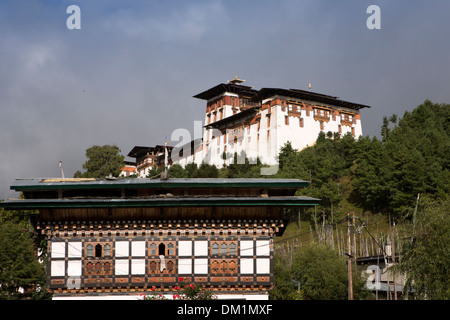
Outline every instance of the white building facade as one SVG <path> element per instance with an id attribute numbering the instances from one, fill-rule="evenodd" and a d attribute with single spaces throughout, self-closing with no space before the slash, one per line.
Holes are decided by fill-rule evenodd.
<path id="1" fill-rule="evenodd" d="M 203 138 L 187 144 L 175 146 L 172 155 L 172 161 L 183 166 L 189 163 L 195 163 L 199 165 L 203 162 L 221 167 L 234 161 L 234 153 L 238 155 L 237 163 L 242 163 L 246 157 L 255 164 L 258 157 L 262 164 L 272 165 L 278 165 L 278 154 L 281 148 L 289 141 L 294 149 L 301 150 L 314 144 L 320 132 L 344 135 L 350 133 L 356 138 L 362 135 L 361 115 L 360 110 L 369 106 L 341 100 L 335 97 L 303 90 L 291 89 L 265 88 L 258 90 L 240 84 L 242 80 L 235 79 L 226 84 L 221 84 L 193 97 L 207 101 L 203 134 Z"/>

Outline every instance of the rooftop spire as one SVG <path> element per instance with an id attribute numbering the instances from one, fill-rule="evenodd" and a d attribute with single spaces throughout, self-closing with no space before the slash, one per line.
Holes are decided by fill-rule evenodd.
<path id="1" fill-rule="evenodd" d="M 237 74 L 236 74 L 235 78 L 232 80 L 228 80 L 228 83 L 233 84 L 239 84 L 243 82 L 245 82 L 245 80 L 238 79 Z"/>

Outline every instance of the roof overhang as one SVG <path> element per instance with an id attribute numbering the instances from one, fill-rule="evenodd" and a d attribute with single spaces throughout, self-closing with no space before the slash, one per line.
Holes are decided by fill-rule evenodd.
<path id="1" fill-rule="evenodd" d="M 263 206 L 292 207 L 314 206 L 319 205 L 320 200 L 315 198 L 296 196 L 290 197 L 188 197 L 150 198 L 122 199 L 118 198 L 104 199 L 40 199 L 10 200 L 1 202 L 0 206 L 8 210 L 27 210 L 31 209 L 35 210 L 42 209 L 67 208 L 94 208 L 153 207 L 187 207 L 222 206 L 228 206 L 232 207 L 239 206 L 250 206 L 254 207 Z"/>
<path id="2" fill-rule="evenodd" d="M 198 94 L 192 97 L 200 99 L 209 100 L 222 94 L 226 92 L 234 93 L 240 95 L 251 97 L 257 94 L 259 92 L 251 87 L 241 85 L 233 84 L 223 84 L 223 83 L 216 86 Z"/>
<path id="3" fill-rule="evenodd" d="M 208 124 L 203 127 L 208 128 L 216 128 L 227 127 L 227 124 L 232 123 L 230 122 L 240 121 L 243 119 L 252 117 L 257 114 L 259 110 L 262 107 L 252 107 L 248 109 L 247 109 L 235 114 L 218 121 Z"/>
<path id="4" fill-rule="evenodd" d="M 338 99 L 338 98 L 333 96 L 297 89 L 291 89 L 269 88 L 262 88 L 253 98 L 253 100 L 263 100 L 277 95 L 282 96 L 323 103 L 338 107 L 343 107 L 358 110 L 364 108 L 370 108 L 370 106 L 351 102 Z"/>
<path id="5" fill-rule="evenodd" d="M 140 146 L 135 146 L 128 154 L 127 156 L 132 158 L 136 158 L 141 156 L 148 152 L 152 153 L 152 152 L 156 149 L 152 147 Z"/>

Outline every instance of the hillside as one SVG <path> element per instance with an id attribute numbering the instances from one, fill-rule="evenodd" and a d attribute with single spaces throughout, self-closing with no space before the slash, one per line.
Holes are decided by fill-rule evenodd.
<path id="1" fill-rule="evenodd" d="M 349 211 L 357 216 L 355 228 L 361 228 L 361 221 L 366 221 L 364 225 L 380 243 L 384 242 L 393 222 L 406 227 L 411 221 L 417 203 L 418 193 L 422 199 L 427 197 L 438 200 L 447 200 L 450 189 L 450 104 L 435 104 L 426 101 L 411 112 L 406 112 L 399 120 L 395 114 L 389 118 L 384 117 L 381 129 L 381 139 L 366 137 L 355 139 L 350 135 L 341 136 L 330 133 L 321 133 L 315 145 L 297 153 L 288 142 L 280 151 L 280 170 L 276 177 L 305 179 L 311 182 L 310 186 L 300 193 L 322 199 L 322 206 L 302 212 L 300 228 L 298 226 L 298 212 L 292 212 L 292 222 L 277 243 L 281 244 L 289 241 L 307 241 L 311 239 L 327 242 L 340 250 L 342 239 L 346 231 L 346 223 L 337 224 Z M 357 255 L 370 255 L 376 253 L 371 236 L 365 232 L 361 232 L 357 241 Z"/>

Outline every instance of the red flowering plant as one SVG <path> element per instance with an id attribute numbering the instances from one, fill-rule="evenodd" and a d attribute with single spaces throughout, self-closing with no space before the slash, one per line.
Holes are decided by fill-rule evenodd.
<path id="1" fill-rule="evenodd" d="M 148 294 L 141 293 L 140 297 L 143 300 L 166 300 L 168 299 L 161 294 L 157 292 L 156 291 L 156 287 L 154 286 L 149 290 L 152 291 Z"/>
<path id="2" fill-rule="evenodd" d="M 185 281 L 184 282 L 184 278 L 178 278 L 179 282 L 183 282 L 184 284 L 180 286 L 175 286 L 174 291 L 172 296 L 173 300 L 213 300 L 217 298 L 210 290 L 202 288 L 202 287 L 196 284 Z M 142 300 L 167 300 L 167 298 L 160 294 L 156 292 L 156 288 L 152 287 L 150 290 L 151 292 L 149 295 L 141 294 Z"/>
<path id="3" fill-rule="evenodd" d="M 213 294 L 211 290 L 205 289 L 201 286 L 194 283 L 185 282 L 184 286 L 180 289 L 180 294 L 183 300 L 215 300 L 216 296 Z"/>

